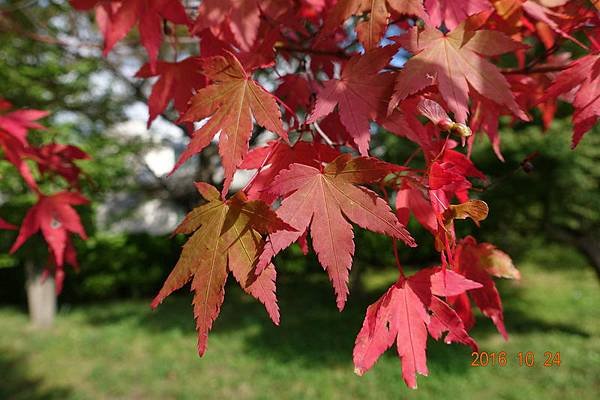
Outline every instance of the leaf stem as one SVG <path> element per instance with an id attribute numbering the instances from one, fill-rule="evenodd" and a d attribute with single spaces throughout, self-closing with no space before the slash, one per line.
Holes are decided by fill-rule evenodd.
<path id="1" fill-rule="evenodd" d="M 269 152 L 255 173 L 252 177 L 248 182 L 241 190 L 244 194 L 247 194 L 247 192 L 261 171 L 270 160 L 275 151 L 280 144 L 282 139 L 278 139 L 277 142 Z"/>
<path id="2" fill-rule="evenodd" d="M 397 241 L 395 238 L 391 238 L 392 242 L 392 248 L 395 259 L 396 265 L 398 269 L 400 276 L 401 279 L 405 279 L 405 276 L 403 268 L 400 262 Z M 380 184 L 380 188 L 383 192 L 385 201 L 389 204 L 389 197 L 386 189 L 384 185 Z"/>
<path id="3" fill-rule="evenodd" d="M 407 167 L 408 165 L 414 158 L 418 153 L 422 151 L 422 149 L 421 147 L 417 147 L 409 156 L 403 164 L 404 167 Z"/>
<path id="4" fill-rule="evenodd" d="M 317 122 L 316 121 L 311 124 L 313 125 L 315 129 L 319 134 L 325 141 L 329 146 L 335 146 L 335 144 L 327 135 L 321 128 Z"/>

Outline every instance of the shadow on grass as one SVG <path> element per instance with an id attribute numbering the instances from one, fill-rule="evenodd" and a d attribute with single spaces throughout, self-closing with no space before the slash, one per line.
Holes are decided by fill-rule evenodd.
<path id="1" fill-rule="evenodd" d="M 511 285 L 510 281 L 497 280 L 496 283 L 502 299 L 504 311 L 504 319 L 508 333 L 520 333 L 525 334 L 529 333 L 550 332 L 559 332 L 570 335 L 585 338 L 591 338 L 590 333 L 583 330 L 579 327 L 559 322 L 550 321 L 538 318 L 532 313 L 527 313 L 524 306 L 526 302 L 523 298 L 525 288 Z M 475 328 L 477 334 L 483 335 L 488 334 L 497 334 L 496 328 L 489 319 L 481 316 L 478 319 L 478 324 Z"/>
<path id="2" fill-rule="evenodd" d="M 289 274 L 278 282 L 278 295 L 281 312 L 281 323 L 279 327 L 274 326 L 267 317 L 262 305 L 244 293 L 233 284 L 228 285 L 222 312 L 216 321 L 211 336 L 224 335 L 239 331 L 243 338 L 247 354 L 263 359 L 274 359 L 278 362 L 300 364 L 304 367 L 331 365 L 347 365 L 351 357 L 355 337 L 361 326 L 367 306 L 376 300 L 385 291 L 384 286 L 368 292 L 352 290 L 344 311 L 340 313 L 335 306 L 334 293 L 328 280 L 321 274 Z M 128 307 L 91 307 L 86 314 L 86 320 L 92 324 L 110 324 L 126 320 L 155 332 L 175 330 L 193 335 L 194 329 L 190 294 L 171 297 L 155 311 L 140 312 L 139 304 Z M 507 288 L 502 290 L 505 300 L 505 319 L 509 333 L 522 333 L 558 331 L 571 335 L 590 337 L 588 333 L 576 327 L 539 319 L 522 311 L 516 306 L 522 302 L 519 288 Z M 464 366 L 471 353 L 469 349 L 459 345 L 449 345 L 429 340 L 428 362 L 440 368 L 460 374 L 466 372 Z M 476 339 L 498 334 L 490 320 L 480 317 L 473 333 Z M 396 357 L 394 351 L 388 351 L 385 357 Z"/>
<path id="3" fill-rule="evenodd" d="M 0 399 L 11 400 L 63 400 L 69 398 L 72 393 L 71 388 L 59 386 L 49 387 L 45 387 L 43 379 L 34 377 L 27 370 L 28 361 L 26 357 L 14 354 L 8 349 L 4 348 L 0 348 Z"/>

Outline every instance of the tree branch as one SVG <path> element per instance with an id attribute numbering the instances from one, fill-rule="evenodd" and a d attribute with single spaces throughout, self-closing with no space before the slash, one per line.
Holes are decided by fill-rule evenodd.
<path id="1" fill-rule="evenodd" d="M 338 51 L 322 50 L 320 49 L 306 48 L 281 44 L 276 43 L 274 47 L 277 50 L 290 52 L 310 54 L 319 55 L 330 56 L 342 59 L 349 59 L 350 57 L 349 55 L 340 50 Z"/>

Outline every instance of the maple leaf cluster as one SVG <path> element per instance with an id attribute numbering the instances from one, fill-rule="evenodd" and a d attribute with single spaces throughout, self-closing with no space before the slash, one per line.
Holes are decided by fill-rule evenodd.
<path id="1" fill-rule="evenodd" d="M 45 111 L 29 109 L 15 110 L 11 111 L 12 105 L 7 101 L 0 99 L 0 147 L 6 160 L 15 167 L 28 187 L 37 196 L 37 202 L 28 210 L 22 222 L 16 239 L 9 252 L 15 253 L 28 239 L 40 231 L 48 246 L 49 257 L 44 274 L 54 273 L 56 293 L 61 293 L 64 277 L 64 264 L 68 262 L 73 268 L 78 269 L 78 263 L 71 236 L 76 235 L 84 239 L 88 239 L 77 212 L 72 206 L 87 204 L 88 200 L 79 192 L 78 182 L 81 172 L 75 161 L 89 159 L 89 155 L 76 146 L 57 143 L 34 145 L 28 139 L 28 132 L 32 129 L 44 130 L 44 126 L 36 121 L 49 115 Z M 49 194 L 44 193 L 40 187 L 39 180 L 65 184 L 65 190 Z M 13 230 L 18 228 L 0 218 L 0 229 Z M 31 168 L 32 163 L 36 168 Z"/>
<path id="2" fill-rule="evenodd" d="M 519 279 L 519 274 L 508 256 L 490 244 L 457 237 L 454 226 L 467 218 L 477 225 L 487 217 L 489 207 L 474 194 L 473 185 L 486 179 L 469 157 L 477 133 L 487 134 L 498 157 L 502 159 L 498 122 L 504 114 L 515 123 L 533 121 L 540 114 L 545 128 L 551 124 L 559 99 L 573 105 L 574 147 L 597 122 L 600 112 L 600 18 L 597 4 L 574 0 L 208 0 L 193 3 L 175 0 L 70 0 L 78 10 L 94 10 L 108 52 L 136 25 L 150 61 L 136 73 L 139 78 L 157 77 L 149 98 L 149 124 L 173 102 L 180 124 L 189 127 L 190 143 L 175 165 L 176 169 L 216 139 L 225 177 L 220 190 L 203 182 L 196 185 L 206 202 L 188 214 L 175 233 L 190 234 L 179 261 L 152 304 L 154 308 L 172 292 L 191 281 L 200 355 L 205 352 L 208 334 L 223 302 L 225 283 L 230 272 L 243 289 L 264 304 L 274 323 L 280 323 L 275 294 L 275 255 L 296 242 L 306 254 L 310 243 L 333 285 L 338 309 L 343 310 L 349 293 L 348 280 L 354 254 L 354 225 L 390 237 L 399 279 L 368 310 L 353 353 L 356 372 L 363 375 L 394 342 L 402 362 L 402 374 L 407 386 L 416 387 L 416 373 L 427 374 L 425 350 L 428 336 L 477 348 L 469 333 L 475 322 L 471 300 L 506 338 L 501 302 L 493 277 Z M 408 248 L 418 245 L 406 228 L 411 215 L 433 236 L 440 263 L 408 277 L 398 260 L 398 240 Z M 370 154 L 373 132 L 402 136 L 415 144 L 418 150 L 401 166 L 382 161 Z M 175 48 L 183 36 L 192 45 L 181 59 L 159 60 L 164 35 Z M 237 170 L 255 170 L 254 175 L 242 190 L 228 196 Z M 275 135 L 265 146 L 249 149 L 252 135 L 267 130 Z M 557 52 L 565 42 L 578 47 L 582 57 Z"/>

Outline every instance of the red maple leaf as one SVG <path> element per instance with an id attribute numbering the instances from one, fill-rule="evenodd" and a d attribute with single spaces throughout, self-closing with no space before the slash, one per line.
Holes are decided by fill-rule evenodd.
<path id="1" fill-rule="evenodd" d="M 557 75 L 555 81 L 547 90 L 544 97 L 540 101 L 547 100 L 572 91 L 576 91 L 571 101 L 575 110 L 572 119 L 574 127 L 572 142 L 572 148 L 576 147 L 583 137 L 585 133 L 592 129 L 600 117 L 600 50 L 594 53 L 589 54 L 571 63 L 569 67 Z"/>
<path id="2" fill-rule="evenodd" d="M 148 124 L 148 129 L 155 118 L 163 112 L 167 107 L 172 99 L 174 107 L 180 114 L 186 110 L 190 99 L 193 95 L 195 90 L 205 87 L 208 79 L 200 73 L 201 59 L 198 57 L 189 57 L 181 61 L 172 63 L 168 62 L 159 61 L 153 71 L 150 64 L 146 64 L 136 73 L 135 77 L 146 78 L 156 76 L 160 76 L 154 84 L 150 95 L 148 99 L 149 115 Z"/>
<path id="3" fill-rule="evenodd" d="M 462 123 L 466 122 L 468 111 L 469 87 L 494 103 L 505 106 L 521 119 L 528 120 L 527 116 L 520 108 L 515 101 L 507 81 L 495 65 L 486 60 L 483 56 L 495 56 L 522 48 L 523 45 L 496 31 L 484 30 L 474 31 L 464 29 L 466 24 L 462 23 L 447 35 L 438 30 L 427 27 L 419 33 L 414 27 L 401 40 L 402 44 L 416 54 L 408 60 L 398 77 L 389 109 L 393 110 L 401 100 L 432 85 L 436 86 L 458 122 Z"/>
<path id="4" fill-rule="evenodd" d="M 90 159 L 89 155 L 78 147 L 71 145 L 67 145 L 56 143 L 50 143 L 31 150 L 31 158 L 35 160 L 41 173 L 51 171 L 63 177 L 70 185 L 74 185 L 78 180 L 81 170 L 75 163 L 76 160 L 85 160 Z"/>
<path id="5" fill-rule="evenodd" d="M 512 74 L 507 77 L 517 102 L 523 109 L 528 110 L 532 108 L 537 107 L 541 113 L 544 131 L 549 129 L 557 109 L 556 98 L 545 99 L 546 91 L 556 77 L 557 72 L 548 72 L 546 73 L 516 74 Z M 556 56 L 550 56 L 546 62 L 540 65 L 541 68 L 556 68 L 567 67 L 570 62 L 570 54 L 564 53 Z M 492 122 L 490 117 L 481 113 L 483 120 L 489 121 L 484 125 L 492 126 L 496 134 L 498 130 L 498 121 Z M 489 136 L 492 142 L 492 136 L 488 130 L 484 127 Z"/>
<path id="6" fill-rule="evenodd" d="M 442 189 L 448 193 L 450 200 L 455 194 L 460 197 L 461 192 L 464 192 L 472 186 L 467 177 L 471 176 L 484 180 L 486 176 L 474 166 L 472 162 L 463 154 L 457 151 L 448 148 L 437 158 L 429 165 L 429 174 L 428 187 L 432 190 Z M 469 196 L 466 196 L 460 199 L 466 201 Z"/>
<path id="7" fill-rule="evenodd" d="M 392 73 L 379 73 L 388 63 L 397 50 L 397 46 L 388 46 L 383 48 L 377 48 L 369 51 L 362 55 L 354 55 L 344 67 L 340 79 L 332 79 L 324 83 L 324 87 L 319 93 L 313 110 L 308 118 L 306 123 L 311 123 L 333 112 L 337 104 L 341 121 L 356 144 L 362 156 L 368 154 L 370 138 L 370 120 L 375 120 L 385 109 L 393 78 Z"/>
<path id="8" fill-rule="evenodd" d="M 261 14 L 272 20 L 277 20 L 290 11 L 290 3 L 285 1 L 270 0 L 266 1 L 258 0 L 203 0 L 198 9 L 198 15 L 194 23 L 193 34 L 209 28 L 215 36 L 224 39 L 228 39 L 237 43 L 242 51 L 250 51 L 256 42 L 261 24 Z"/>
<path id="9" fill-rule="evenodd" d="M 198 16 L 194 23 L 193 32 L 198 32 L 210 28 L 214 35 L 218 37 L 223 37 L 223 30 L 226 30 L 225 35 L 230 34 L 238 44 L 242 50 L 249 50 L 256 40 L 260 23 L 260 10 L 258 6 L 257 0 L 206 0 L 201 2 L 198 11 Z"/>
<path id="10" fill-rule="evenodd" d="M 575 2 L 567 0 L 493 0 L 496 13 L 504 22 L 501 26 L 507 33 L 532 32 L 536 34 L 547 49 L 552 48 L 556 42 L 556 36 L 559 35 L 584 47 L 578 40 L 569 33 L 573 28 L 586 24 L 587 20 L 593 20 L 595 13 L 591 10 L 587 10 Z M 570 6 L 574 7 L 569 11 L 567 10 Z"/>
<path id="11" fill-rule="evenodd" d="M 387 203 L 371 191 L 356 184 L 376 182 L 388 175 L 393 170 L 391 165 L 373 158 L 361 157 L 353 159 L 348 155 L 341 155 L 323 169 L 301 164 L 293 164 L 276 177 L 270 190 L 275 194 L 284 198 L 276 213 L 279 217 L 295 229 L 295 231 L 281 231 L 271 235 L 258 264 L 258 270 L 269 263 L 273 256 L 300 238 L 309 227 L 314 247 L 320 263 L 328 273 L 336 293 L 338 309 L 343 309 L 348 293 L 347 282 L 354 252 L 353 231 L 352 226 L 347 219 L 366 229 L 400 239 L 410 246 L 416 246 L 413 239 L 391 211 Z"/>
<path id="12" fill-rule="evenodd" d="M 41 230 L 42 234 L 48 245 L 51 253 L 57 266 L 62 266 L 65 259 L 69 232 L 77 235 L 84 239 L 88 239 L 78 215 L 73 206 L 89 203 L 87 199 L 79 193 L 65 191 L 48 196 L 44 195 L 40 195 L 37 203 L 29 209 L 23 221 L 15 242 L 9 251 L 13 253 L 19 248 L 33 235 Z"/>
<path id="13" fill-rule="evenodd" d="M 425 7 L 429 16 L 431 24 L 436 27 L 440 27 L 443 23 L 449 30 L 453 29 L 470 16 L 486 10 L 490 10 L 492 7 L 488 0 L 469 0 L 465 1 L 457 0 L 425 0 Z"/>
<path id="14" fill-rule="evenodd" d="M 368 307 L 363 325 L 356 339 L 353 355 L 356 374 L 362 375 L 373 366 L 380 356 L 395 343 L 402 365 L 402 373 L 405 383 L 411 388 L 417 388 L 416 374 L 428 375 L 426 360 L 426 346 L 428 329 L 434 339 L 440 339 L 444 332 L 448 332 L 446 342 L 458 342 L 469 345 L 475 352 L 478 346 L 468 334 L 460 318 L 439 296 L 447 296 L 482 287 L 479 283 L 471 281 L 452 271 L 436 268 L 422 270 L 407 279 L 402 277 L 379 299 Z"/>
<path id="15" fill-rule="evenodd" d="M 350 135 L 346 128 L 342 123 L 340 119 L 339 111 L 334 111 L 319 122 L 320 131 L 324 133 L 324 135 L 314 135 L 315 141 L 331 146 L 333 142 L 333 146 L 345 146 L 351 148 L 357 148 L 356 144 L 354 140 Z M 319 133 L 318 129 L 316 133 Z"/>
<path id="16" fill-rule="evenodd" d="M 46 129 L 36 121 L 48 115 L 48 112 L 40 110 L 25 109 L 23 110 L 16 110 L 8 113 L 0 114 L 0 147 L 3 149 L 6 159 L 15 166 L 29 187 L 37 192 L 38 187 L 36 182 L 29 167 L 24 160 L 31 155 L 31 147 L 27 139 L 27 134 L 30 129 Z M 0 112 L 10 109 L 13 106 L 8 102 L 0 100 Z"/>
<path id="17" fill-rule="evenodd" d="M 38 120 L 47 116 L 49 113 L 46 111 L 30 109 L 22 109 L 3 114 L 0 114 L 0 130 L 4 131 L 12 136 L 25 146 L 28 146 L 27 138 L 27 134 L 30 129 L 45 129 L 44 126 L 36 122 Z"/>
<path id="18" fill-rule="evenodd" d="M 211 85 L 198 91 L 192 98 L 189 109 L 180 119 L 184 122 L 200 121 L 205 118 L 211 117 L 203 126 L 194 132 L 190 143 L 177 162 L 173 170 L 175 170 L 192 156 L 207 147 L 215 135 L 220 132 L 219 145 L 219 151 L 225 171 L 224 194 L 229 189 L 235 170 L 239 166 L 247 152 L 253 125 L 252 117 L 262 126 L 287 140 L 287 134 L 282 125 L 281 114 L 274 97 L 263 89 L 244 69 L 236 57 L 231 52 L 225 55 L 207 58 L 202 60 L 202 73 L 213 81 Z"/>
<path id="19" fill-rule="evenodd" d="M 17 226 L 13 225 L 1 218 L 0 219 L 0 229 L 5 230 L 16 230 L 17 228 Z"/>
<path id="20" fill-rule="evenodd" d="M 332 33 L 349 18 L 354 15 L 369 14 L 366 18 L 357 24 L 356 28 L 359 40 L 366 50 L 368 50 L 378 47 L 380 41 L 383 37 L 388 26 L 389 19 L 392 14 L 398 15 L 402 14 L 426 18 L 422 0 L 339 0 L 330 12 L 325 20 L 321 33 L 321 38 Z"/>
<path id="21" fill-rule="evenodd" d="M 428 197 L 427 191 L 423 185 L 417 184 L 405 178 L 403 185 L 398 191 L 396 198 L 396 208 L 399 221 L 404 225 L 408 225 L 410 214 L 411 212 L 419 223 L 425 228 L 435 235 L 438 227 L 436 215 L 434 210 Z"/>
<path id="22" fill-rule="evenodd" d="M 410 140 L 422 148 L 425 154 L 431 158 L 436 158 L 443 147 L 439 145 L 440 140 L 439 129 L 436 125 L 443 120 L 436 120 L 435 125 L 427 124 L 423 126 L 417 117 L 419 114 L 424 115 L 419 108 L 419 96 L 412 96 L 401 102 L 397 108 L 380 122 L 385 129 L 396 135 Z M 444 110 L 444 114 L 447 115 Z"/>
<path id="23" fill-rule="evenodd" d="M 282 81 L 275 92 L 275 95 L 279 97 L 283 102 L 293 110 L 297 112 L 301 110 L 305 111 L 309 110 L 313 94 L 313 89 L 311 83 L 307 79 L 302 76 L 293 74 L 288 74 L 281 78 Z M 288 117 L 296 117 L 296 115 L 292 115 Z"/>
<path id="24" fill-rule="evenodd" d="M 55 292 L 58 297 L 62 291 L 65 276 L 64 269 L 64 265 L 56 265 L 56 258 L 53 251 L 50 249 L 47 266 L 45 267 L 42 275 L 42 279 L 46 279 L 50 274 L 54 274 L 55 288 Z M 65 249 L 64 252 L 64 262 L 70 265 L 77 271 L 79 267 L 75 248 L 70 237 L 67 236 Z"/>
<path id="25" fill-rule="evenodd" d="M 474 323 L 469 297 L 473 300 L 482 313 L 491 319 L 504 338 L 509 339 L 504 324 L 503 309 L 500 296 L 491 276 L 515 279 L 520 279 L 520 274 L 513 264 L 509 256 L 488 243 L 477 243 L 473 237 L 469 236 L 459 242 L 456 248 L 455 259 L 455 271 L 463 275 L 467 278 L 481 284 L 481 288 L 470 291 L 468 296 L 466 292 L 455 297 L 449 297 L 448 301 L 455 309 L 465 323 L 468 331 Z"/>
<path id="26" fill-rule="evenodd" d="M 191 280 L 194 293 L 194 313 L 198 335 L 198 350 L 201 357 L 205 353 L 209 330 L 220 311 L 224 296 L 224 286 L 230 271 L 244 290 L 263 303 L 274 323 L 279 325 L 279 312 L 275 295 L 275 269 L 271 263 L 257 275 L 254 274 L 257 257 L 263 247 L 262 235 L 282 229 L 293 229 L 277 217 L 267 204 L 260 201 L 247 201 L 244 195 L 240 192 L 227 201 L 222 200 L 216 188 L 204 183 L 197 183 L 200 194 L 209 202 L 196 208 L 189 213 L 175 231 L 177 233 L 192 234 L 184 247 L 180 258 L 152 303 L 152 307 L 156 308 L 169 294 L 181 287 Z"/>
<path id="27" fill-rule="evenodd" d="M 268 191 L 275 177 L 283 170 L 289 168 L 291 164 L 298 163 L 315 167 L 319 167 L 324 162 L 331 162 L 341 153 L 330 146 L 324 145 L 318 142 L 308 142 L 300 141 L 291 146 L 279 140 L 269 142 L 266 146 L 256 148 L 249 152 L 242 163 L 239 167 L 241 169 L 257 169 L 261 171 L 259 172 L 246 188 L 246 193 L 250 199 L 260 199 L 270 204 L 274 201 L 277 196 Z"/>
<path id="28" fill-rule="evenodd" d="M 105 39 L 104 55 L 106 56 L 118 41 L 122 40 L 137 22 L 142 42 L 148 53 L 151 67 L 155 68 L 158 57 L 159 50 L 162 40 L 163 20 L 167 20 L 176 24 L 189 25 L 190 23 L 185 10 L 180 0 L 70 0 L 74 8 L 81 10 L 85 10 L 96 7 L 97 19 Z"/>
<path id="29" fill-rule="evenodd" d="M 499 120 L 503 110 L 491 101 L 486 99 L 474 93 L 472 100 L 472 115 L 469 125 L 471 130 L 476 133 L 479 132 L 485 132 L 492 145 L 492 148 L 499 160 L 504 161 L 504 158 L 501 152 L 500 145 L 499 124 Z M 469 153 L 470 154 L 475 141 L 475 134 L 468 139 Z M 521 98 L 517 97 L 518 104 Z"/>
<path id="30" fill-rule="evenodd" d="M 34 191 L 38 191 L 38 186 L 28 165 L 24 160 L 30 155 L 30 149 L 28 146 L 24 146 L 17 138 L 0 129 L 0 147 L 4 152 L 6 159 L 17 169 L 27 185 Z"/>

